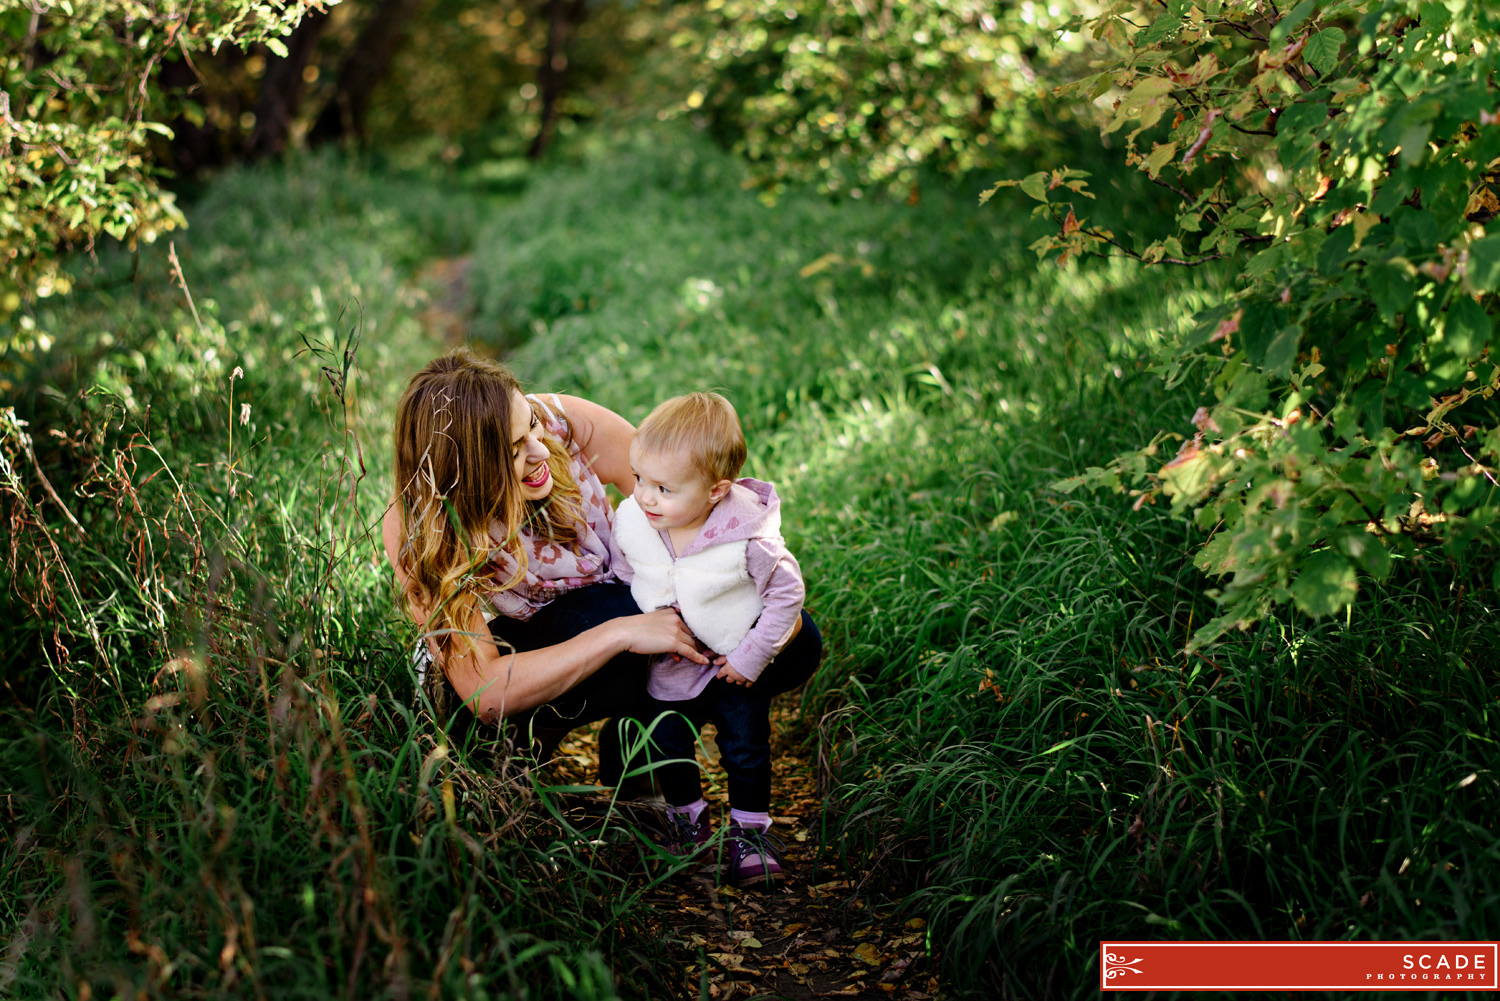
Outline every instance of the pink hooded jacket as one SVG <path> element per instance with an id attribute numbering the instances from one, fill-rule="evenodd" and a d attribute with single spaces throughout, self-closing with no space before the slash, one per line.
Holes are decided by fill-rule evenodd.
<path id="1" fill-rule="evenodd" d="M 740 478 L 714 508 L 696 538 L 680 554 L 674 553 L 668 531 L 657 533 L 675 561 L 716 545 L 743 543 L 746 548 L 747 585 L 753 586 L 763 605 L 760 616 L 734 651 L 712 651 L 727 655 L 729 666 L 753 682 L 784 644 L 799 619 L 805 597 L 805 588 L 799 565 L 776 530 L 779 523 L 779 500 L 772 484 L 751 478 Z M 698 696 L 720 669 L 669 656 L 653 662 L 647 690 L 653 697 L 666 701 L 683 701 Z M 635 574 L 616 534 L 610 539 L 612 567 L 617 578 L 631 584 Z"/>

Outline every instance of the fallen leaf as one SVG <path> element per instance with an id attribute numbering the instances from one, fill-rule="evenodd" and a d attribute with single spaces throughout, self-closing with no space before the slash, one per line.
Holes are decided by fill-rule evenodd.
<path id="1" fill-rule="evenodd" d="M 861 944 L 853 950 L 853 957 L 868 965 L 877 966 L 883 961 L 879 950 L 873 943 L 867 942 Z"/>
<path id="2" fill-rule="evenodd" d="M 738 954 L 730 953 L 717 953 L 709 952 L 708 957 L 721 965 L 725 968 L 736 973 L 751 972 L 744 969 L 742 965 L 742 959 Z"/>
<path id="3" fill-rule="evenodd" d="M 739 943 L 743 948 L 757 949 L 761 948 L 764 946 L 759 939 L 752 936 L 744 939 Z"/>
<path id="4" fill-rule="evenodd" d="M 912 930 L 916 930 L 925 929 L 927 922 L 921 917 L 908 920 L 905 924 L 905 927 Z"/>
<path id="5" fill-rule="evenodd" d="M 911 962 L 909 957 L 896 960 L 881 976 L 882 983 L 894 983 L 900 980 Z"/>

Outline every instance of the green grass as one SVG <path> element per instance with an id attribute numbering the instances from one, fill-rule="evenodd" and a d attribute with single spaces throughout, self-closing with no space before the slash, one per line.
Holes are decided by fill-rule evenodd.
<path id="1" fill-rule="evenodd" d="M 628 844 L 593 847 L 541 808 L 527 779 L 443 742 L 441 730 L 410 704 L 409 639 L 369 532 L 389 494 L 387 433 L 395 393 L 439 345 L 417 325 L 423 262 L 473 251 L 474 338 L 506 352 L 531 387 L 588 395 L 637 421 L 660 397 L 715 386 L 737 403 L 751 444 L 750 473 L 775 480 L 830 656 L 803 696 L 805 740 L 822 742 L 832 769 L 830 850 L 869 888 L 926 917 L 948 983 L 960 995 L 1091 996 L 1100 938 L 1500 938 L 1495 593 L 1440 559 L 1405 562 L 1384 586 L 1366 582 L 1347 621 L 1278 617 L 1188 659 L 1181 649 L 1214 608 L 1189 557 L 1202 535 L 1177 517 L 1122 496 L 1057 493 L 1050 484 L 1169 428 L 1188 433 L 1197 398 L 1165 389 L 1152 367 L 1192 312 L 1224 293 L 1223 274 L 1104 264 L 1040 268 L 1025 247 L 1037 234 L 1020 201 L 977 206 L 976 189 L 927 183 L 920 205 L 788 197 L 769 209 L 742 188 L 736 163 L 687 137 L 660 133 L 536 175 L 517 201 L 484 207 L 462 192 L 323 159 L 223 176 L 194 208 L 178 248 L 200 318 L 167 279 L 164 248 L 146 248 L 135 285 L 129 260 L 107 257 L 89 279 L 98 289 L 38 311 L 52 349 L 2 363 L 38 461 L 82 527 L 69 530 L 14 431 L 6 434 L 6 737 L 0 744 L 6 827 L 0 992 L 22 996 L 244 996 L 383 996 L 436 989 L 442 996 L 631 997 L 681 993 L 680 956 L 659 948 L 634 892 L 647 872 Z"/>

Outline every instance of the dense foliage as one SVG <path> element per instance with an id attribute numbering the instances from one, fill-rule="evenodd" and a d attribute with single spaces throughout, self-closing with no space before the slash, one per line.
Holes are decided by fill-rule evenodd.
<path id="1" fill-rule="evenodd" d="M 1214 4 L 1116 5 L 1080 27 L 1117 45 L 1115 58 L 1061 90 L 1109 101 L 1103 135 L 1123 139 L 1127 162 L 1180 196 L 1173 233 L 1151 241 L 1091 224 L 1086 211 L 1087 182 L 1073 170 L 1033 175 L 1018 183 L 1059 226 L 1035 245 L 1041 254 L 1123 253 L 1166 266 L 1229 258 L 1240 270 L 1239 288 L 1225 302 L 1203 312 L 1164 373 L 1184 402 L 1182 415 L 1141 448 L 1068 482 L 1132 489 L 1138 505 L 1164 499 L 1212 534 L 1196 558 L 1200 569 L 1226 578 L 1218 616 L 1199 629 L 1190 646 L 1199 646 L 1287 601 L 1316 616 L 1341 611 L 1353 600 L 1362 580 L 1383 580 L 1397 561 L 1440 546 L 1458 586 L 1495 564 L 1500 408 L 1493 331 L 1500 277 L 1500 235 L 1487 231 L 1500 206 L 1494 191 L 1500 135 L 1493 80 L 1500 67 L 1500 15 L 1488 4 L 1355 0 L 1279 8 L 1259 0 L 1228 0 Z M 1149 26 L 1134 18 L 1154 10 Z"/>
<path id="2" fill-rule="evenodd" d="M 5 322 L 26 297 L 65 291 L 70 281 L 56 262 L 60 249 L 89 247 L 105 234 L 120 240 L 149 241 L 183 222 L 172 193 L 163 190 L 147 154 L 150 135 L 168 132 L 169 109 L 163 106 L 157 83 L 163 58 L 261 41 L 275 50 L 314 0 L 222 0 L 208 5 L 176 0 L 77 0 L 64 3 L 7 4 L 0 16 L 0 138 L 6 154 L 0 160 L 4 194 L 0 196 L 0 255 L 9 259 L 0 282 L 0 348 L 31 341 L 27 328 Z"/>
<path id="3" fill-rule="evenodd" d="M 685 100 L 685 110 L 708 121 L 720 140 L 748 157 L 757 183 L 773 194 L 790 181 L 816 181 L 824 192 L 859 195 L 867 188 L 911 187 L 924 163 L 957 172 L 992 165 L 1023 150 L 1032 157 L 1056 132 L 1043 110 L 1039 49 L 1062 22 L 1052 8 L 1031 2 L 996 4 L 966 0 L 873 4 L 835 0 L 789 5 L 769 0 L 718 0 L 685 19 L 673 39 L 702 64 L 703 74 Z"/>

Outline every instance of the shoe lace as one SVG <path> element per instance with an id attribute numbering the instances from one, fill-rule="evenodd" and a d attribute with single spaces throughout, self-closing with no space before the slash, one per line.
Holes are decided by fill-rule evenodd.
<path id="1" fill-rule="evenodd" d="M 675 850 L 697 846 L 697 825 L 684 813 L 672 811 L 670 815 L 668 836 L 669 845 Z"/>
<path id="2" fill-rule="evenodd" d="M 772 859 L 784 868 L 786 867 L 785 854 L 787 849 L 783 840 L 766 830 L 755 828 L 739 828 L 734 835 L 732 848 L 735 864 L 749 856 L 758 854 Z"/>

